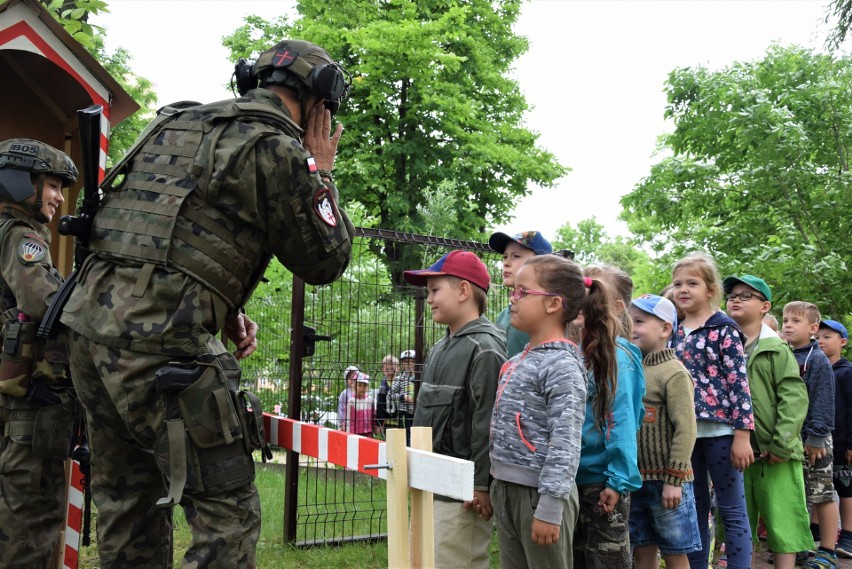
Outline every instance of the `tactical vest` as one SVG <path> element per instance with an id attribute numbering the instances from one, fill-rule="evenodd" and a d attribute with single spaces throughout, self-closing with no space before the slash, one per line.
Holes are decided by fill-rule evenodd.
<path id="1" fill-rule="evenodd" d="M 271 257 L 264 230 L 241 221 L 233 215 L 215 209 L 222 177 L 236 168 L 258 140 L 265 136 L 294 132 L 298 128 L 281 109 L 244 99 L 202 105 L 165 107 L 104 182 L 104 195 L 93 223 L 89 247 L 101 257 L 137 262 L 143 265 L 140 284 L 144 287 L 154 267 L 174 268 L 190 276 L 221 296 L 232 310 L 242 306 L 261 277 Z M 217 148 L 222 132 L 235 121 L 247 123 L 242 138 L 231 148 Z M 122 173 L 125 179 L 114 189 L 109 185 Z M 223 159 L 223 150 L 232 152 Z"/>

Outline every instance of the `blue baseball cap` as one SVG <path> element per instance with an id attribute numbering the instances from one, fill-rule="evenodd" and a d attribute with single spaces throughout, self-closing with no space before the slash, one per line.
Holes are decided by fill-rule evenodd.
<path id="1" fill-rule="evenodd" d="M 835 320 L 826 319 L 821 321 L 819 325 L 820 328 L 828 328 L 840 334 L 841 337 L 848 340 L 848 333 L 846 327 L 841 323 Z"/>
<path id="2" fill-rule="evenodd" d="M 458 250 L 454 250 L 441 257 L 437 262 L 427 269 L 403 271 L 403 275 L 406 281 L 415 286 L 426 286 L 428 277 L 443 276 L 453 276 L 469 282 L 488 292 L 490 284 L 490 277 L 487 269 L 483 262 L 473 252 Z"/>
<path id="3" fill-rule="evenodd" d="M 677 326 L 677 312 L 673 303 L 669 300 L 661 296 L 649 294 L 646 294 L 632 300 L 631 304 L 637 308 L 662 320 L 671 323 L 675 329 Z"/>
<path id="4" fill-rule="evenodd" d="M 526 231 L 510 236 L 507 234 L 499 232 L 493 234 L 489 239 L 489 246 L 496 252 L 503 253 L 509 242 L 514 242 L 526 248 L 531 250 L 537 255 L 549 254 L 553 252 L 553 248 L 550 242 L 545 239 L 539 231 Z"/>

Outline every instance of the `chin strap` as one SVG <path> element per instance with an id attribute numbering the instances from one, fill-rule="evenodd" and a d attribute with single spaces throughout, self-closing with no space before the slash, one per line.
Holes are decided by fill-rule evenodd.
<path id="1" fill-rule="evenodd" d="M 48 221 L 42 212 L 43 202 L 43 193 L 45 174 L 41 173 L 38 176 L 35 188 L 35 200 L 30 206 L 33 216 L 39 221 L 46 224 Z"/>

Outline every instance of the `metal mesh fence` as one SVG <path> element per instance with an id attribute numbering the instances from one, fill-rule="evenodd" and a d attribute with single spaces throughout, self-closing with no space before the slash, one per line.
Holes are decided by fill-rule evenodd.
<path id="1" fill-rule="evenodd" d="M 385 255 L 389 242 L 411 266 L 396 266 L 395 270 L 425 268 L 451 249 L 474 250 L 487 265 L 494 284 L 502 282 L 499 256 L 482 243 L 371 229 L 359 229 L 353 247 L 352 260 L 343 277 L 332 285 L 317 287 L 295 285 L 284 269 L 277 265 L 268 272 L 270 282 L 261 284 L 247 307 L 247 313 L 261 325 L 258 353 L 243 363 L 243 381 L 259 394 L 265 410 L 292 417 L 297 406 L 300 419 L 332 428 L 341 427 L 341 401 L 348 398 L 344 370 L 351 365 L 370 376 L 370 393 L 374 397 L 382 377 L 382 359 L 388 354 L 398 358 L 403 350 L 416 350 L 415 385 L 419 379 L 426 352 L 446 331 L 444 326 L 433 323 L 423 289 L 394 283 Z M 290 492 L 285 504 L 285 541 L 301 544 L 333 543 L 355 539 L 377 539 L 386 533 L 384 481 L 288 452 L 287 485 Z M 302 317 L 304 325 L 331 339 L 316 341 L 314 353 L 300 361 L 292 346 L 311 343 L 310 329 L 307 336 L 300 333 Z M 507 303 L 503 287 L 492 286 L 486 316 L 493 320 Z M 295 325 L 299 339 L 290 334 Z"/>

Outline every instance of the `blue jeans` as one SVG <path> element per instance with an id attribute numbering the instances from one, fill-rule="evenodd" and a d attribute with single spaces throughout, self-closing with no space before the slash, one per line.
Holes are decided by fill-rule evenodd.
<path id="1" fill-rule="evenodd" d="M 632 493 L 629 522 L 631 546 L 657 545 L 662 554 L 680 554 L 698 551 L 702 548 L 701 536 L 697 521 L 692 482 L 682 484 L 682 500 L 676 508 L 665 508 L 662 503 L 663 482 L 658 480 L 645 481 L 640 489 Z"/>
<path id="2" fill-rule="evenodd" d="M 743 474 L 734 468 L 730 458 L 733 435 L 716 437 L 697 438 L 692 456 L 692 464 L 695 478 L 694 486 L 698 524 L 701 534 L 702 550 L 688 555 L 691 569 L 707 569 L 710 552 L 710 541 L 708 518 L 711 506 L 708 476 L 712 481 L 716 496 L 718 512 L 725 529 L 727 562 L 729 569 L 750 569 L 752 558 L 751 532 L 746 507 Z"/>

